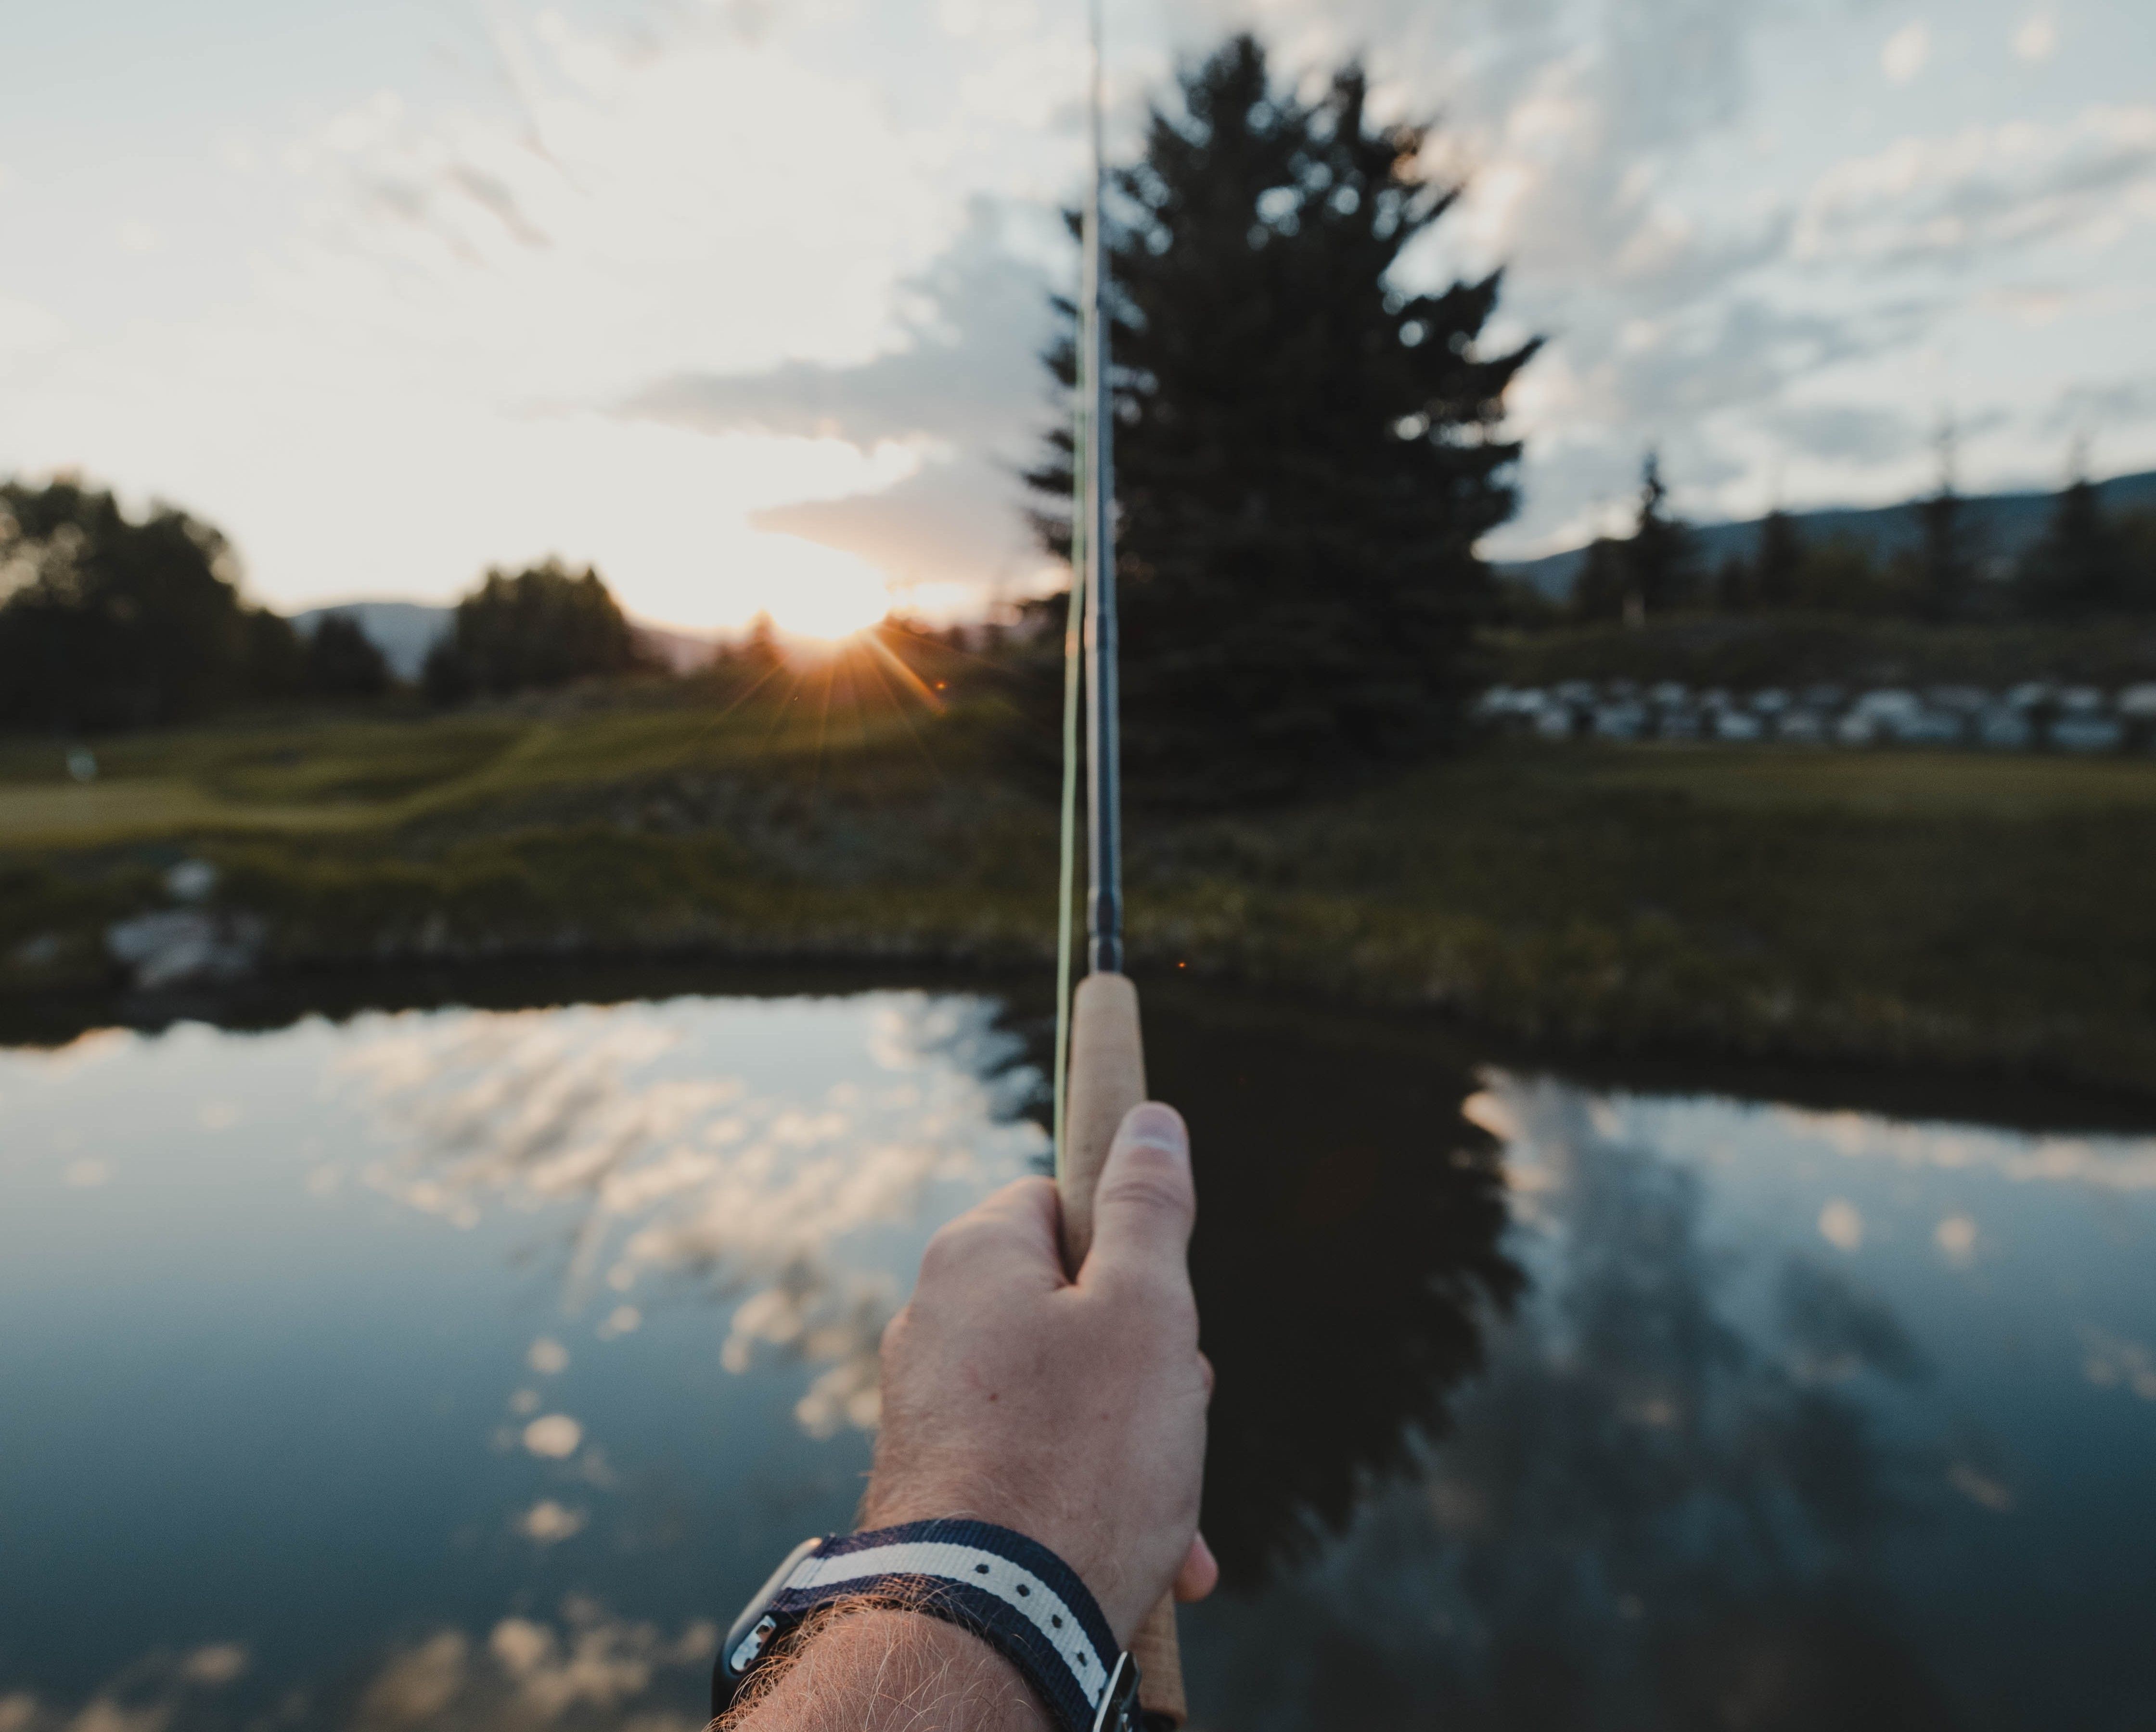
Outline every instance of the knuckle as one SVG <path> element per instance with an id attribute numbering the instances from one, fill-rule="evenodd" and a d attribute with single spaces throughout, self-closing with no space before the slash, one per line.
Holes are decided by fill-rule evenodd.
<path id="1" fill-rule="evenodd" d="M 930 1238 L 923 1252 L 920 1268 L 923 1282 L 946 1279 L 965 1263 L 978 1238 L 978 1226 L 963 1216 L 939 1228 Z"/>
<path id="2" fill-rule="evenodd" d="M 1102 1179 L 1096 1205 L 1138 1210 L 1181 1218 L 1192 1213 L 1194 1200 L 1187 1180 L 1166 1158 L 1141 1161 L 1134 1157 L 1121 1164 L 1114 1172 Z"/>

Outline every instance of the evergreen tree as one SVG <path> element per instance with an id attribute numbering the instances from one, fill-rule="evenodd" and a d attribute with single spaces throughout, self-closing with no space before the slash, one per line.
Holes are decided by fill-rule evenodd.
<path id="1" fill-rule="evenodd" d="M 1650 449 L 1644 461 L 1639 508 L 1634 535 L 1625 546 L 1629 602 L 1635 604 L 1640 617 L 1654 617 L 1694 604 L 1699 588 L 1699 554 L 1691 528 L 1666 509 L 1667 489 L 1659 473 L 1659 453 Z"/>
<path id="2" fill-rule="evenodd" d="M 775 697 L 784 694 L 790 687 L 775 681 L 786 663 L 770 614 L 761 611 L 752 618 L 747 632 L 737 642 L 721 642 L 700 675 L 723 700 L 732 701 L 756 690 Z"/>
<path id="3" fill-rule="evenodd" d="M 2125 541 L 2104 510 L 2096 486 L 2085 477 L 2077 477 L 2056 497 L 2045 535 L 2024 554 L 2015 576 L 2015 598 L 2022 611 L 2035 618 L 2079 619 L 2119 612 L 2128 607 L 2130 590 Z"/>
<path id="4" fill-rule="evenodd" d="M 594 568 L 575 572 L 552 559 L 515 575 L 490 569 L 480 587 L 458 604 L 450 632 L 429 653 L 422 680 L 429 696 L 439 704 L 470 697 L 556 687 L 587 677 L 649 671 L 653 664 L 637 643 L 632 628 Z"/>
<path id="5" fill-rule="evenodd" d="M 2128 612 L 2138 614 L 2156 614 L 2156 511 L 2139 508 L 2119 512 L 2112 521 L 2120 549 L 2122 606 Z"/>
<path id="6" fill-rule="evenodd" d="M 1725 613 L 1740 613 L 1752 611 L 1757 602 L 1757 576 L 1753 564 L 1740 553 L 1733 551 L 1725 555 L 1717 569 L 1714 582 L 1714 605 L 1717 611 Z"/>
<path id="7" fill-rule="evenodd" d="M 305 684 L 305 647 L 290 620 L 266 608 L 252 607 L 243 609 L 241 664 L 238 694 L 260 699 L 287 699 L 300 692 Z"/>
<path id="8" fill-rule="evenodd" d="M 1450 209 L 1459 189 L 1430 180 L 1418 164 L 1424 130 L 1370 123 L 1361 67 L 1343 66 L 1315 102 L 1274 88 L 1260 44 L 1240 35 L 1181 79 L 1179 111 L 1152 110 L 1142 161 L 1113 174 L 1103 236 L 1111 284 L 1122 624 L 1122 742 L 1134 792 L 1229 798 L 1283 793 L 1342 766 L 1418 753 L 1455 735 L 1470 684 L 1466 662 L 1472 631 L 1493 593 L 1475 543 L 1514 508 L 1504 474 L 1520 449 L 1498 436 L 1503 391 L 1537 345 L 1485 355 L 1477 341 L 1499 296 L 1497 275 L 1420 294 L 1393 277 L 1401 254 Z M 1062 431 L 1028 481 L 1041 494 L 1047 545 L 1068 556 L 1071 439 Z M 1067 334 L 1047 357 L 1056 380 L 1074 386 L 1075 346 Z M 1044 710 L 1060 695 L 1041 680 Z"/>
<path id="9" fill-rule="evenodd" d="M 1943 422 L 1937 437 L 1940 478 L 1936 493 L 1917 505 L 1921 537 L 1916 555 L 1913 587 L 1917 612 L 1935 623 L 1963 618 L 1970 611 L 1974 566 L 1965 511 L 1954 482 L 1956 439 L 1953 424 Z"/>
<path id="10" fill-rule="evenodd" d="M 1797 602 L 1802 607 L 1814 611 L 1874 617 L 1908 611 L 1908 589 L 1898 587 L 1892 573 L 1884 570 L 1868 543 L 1844 531 L 1805 543 L 1797 576 Z"/>
<path id="11" fill-rule="evenodd" d="M 1754 565 L 1754 584 L 1758 606 L 1768 611 L 1787 609 L 1798 604 L 1800 593 L 1800 577 L 1804 559 L 1804 537 L 1794 520 L 1778 506 L 1763 520 Z"/>
<path id="12" fill-rule="evenodd" d="M 1944 486 L 1918 505 L 1922 536 L 1918 561 L 1920 609 L 1926 617 L 1941 622 L 1958 618 L 1966 612 L 1969 602 L 1973 567 L 1961 500 L 1950 485 Z"/>
<path id="13" fill-rule="evenodd" d="M 1614 623 L 1625 617 L 1630 587 L 1624 543 L 1606 536 L 1599 536 L 1589 545 L 1573 587 L 1571 611 L 1574 617 L 1589 623 Z"/>
<path id="14" fill-rule="evenodd" d="M 302 681 L 310 694 L 336 699 L 373 699 L 385 694 L 392 680 L 386 657 L 353 617 L 333 612 L 321 617 L 305 645 Z"/>

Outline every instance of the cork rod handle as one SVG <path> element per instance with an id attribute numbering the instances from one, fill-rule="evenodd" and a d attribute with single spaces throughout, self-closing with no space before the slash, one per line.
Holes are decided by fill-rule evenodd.
<path id="1" fill-rule="evenodd" d="M 1147 1098 L 1137 996 L 1127 977 L 1094 973 L 1079 983 L 1074 997 L 1066 1113 L 1067 1145 L 1060 1183 L 1065 1267 L 1075 1275 L 1092 1242 L 1094 1193 L 1113 1137 L 1125 1114 Z M 1187 1718 L 1173 1599 L 1165 1596 L 1150 1613 L 1132 1644 L 1142 1674 L 1141 1705 L 1150 1723 L 1181 1729 Z"/>

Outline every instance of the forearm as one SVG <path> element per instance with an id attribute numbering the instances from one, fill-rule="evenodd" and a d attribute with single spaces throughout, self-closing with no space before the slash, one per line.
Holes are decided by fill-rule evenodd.
<path id="1" fill-rule="evenodd" d="M 842 1609 L 808 1632 L 748 1704 L 720 1723 L 725 1732 L 1052 1732 L 1046 1714 L 1015 1668 L 982 1641 L 949 1622 L 918 1613 L 876 1608 Z"/>

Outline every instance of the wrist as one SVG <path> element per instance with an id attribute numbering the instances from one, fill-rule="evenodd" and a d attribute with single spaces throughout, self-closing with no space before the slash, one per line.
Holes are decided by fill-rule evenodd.
<path id="1" fill-rule="evenodd" d="M 1028 1535 L 971 1518 L 949 1517 L 807 1540 L 789 1555 L 746 1606 L 721 1642 L 713 1673 L 713 1716 L 723 1717 L 788 1648 L 801 1630 L 827 1617 L 834 1607 L 870 1606 L 921 1615 L 955 1626 L 979 1640 L 1015 1670 L 1057 1732 L 1094 1732 L 1132 1725 L 1138 1671 L 1083 1581 L 1066 1562 Z"/>
<path id="2" fill-rule="evenodd" d="M 748 1699 L 718 1722 L 725 1732 L 911 1732 L 925 1724 L 960 1732 L 1053 1732 L 1050 1718 L 1014 1664 L 969 1631 L 936 1617 L 865 1599 L 826 1606 L 799 1632 Z"/>

